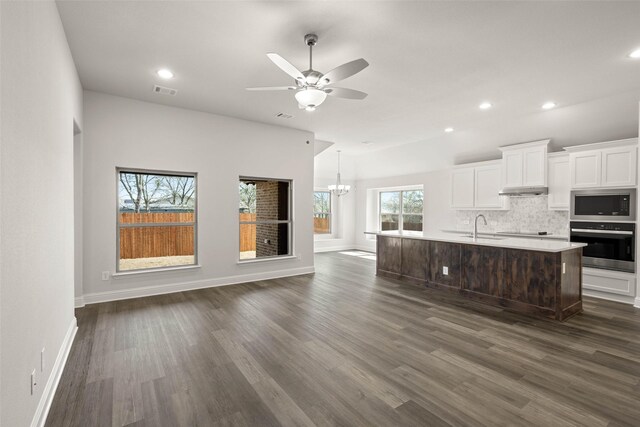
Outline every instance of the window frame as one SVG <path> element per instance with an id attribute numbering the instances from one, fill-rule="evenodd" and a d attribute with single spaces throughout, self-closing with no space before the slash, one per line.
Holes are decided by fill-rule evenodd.
<path id="1" fill-rule="evenodd" d="M 331 191 L 324 189 L 322 190 L 314 190 L 313 192 L 315 198 L 315 193 L 328 193 L 329 208 L 329 212 L 315 212 L 315 199 L 314 201 L 314 205 L 313 218 L 317 214 L 328 215 L 329 223 L 329 232 L 316 232 L 314 226 L 314 235 L 320 236 L 333 235 L 333 195 Z"/>
<path id="2" fill-rule="evenodd" d="M 266 181 L 287 182 L 289 187 L 288 192 L 288 220 L 240 221 L 239 215 L 237 216 L 238 224 L 237 254 L 238 258 L 238 264 L 247 264 L 266 261 L 284 259 L 289 259 L 295 257 L 294 244 L 294 240 L 293 236 L 294 232 L 293 204 L 294 184 L 293 179 L 273 178 L 259 177 L 240 175 L 236 181 L 237 185 L 242 181 Z M 278 224 L 282 223 L 289 224 L 287 236 L 288 238 L 288 253 L 279 255 L 260 257 L 245 259 L 240 259 L 240 240 L 241 226 L 244 224 L 259 224 L 257 223 L 270 224 Z M 239 194 L 238 197 L 235 210 L 238 211 L 239 203 Z"/>
<path id="3" fill-rule="evenodd" d="M 116 167 L 115 180 L 116 184 L 116 264 L 115 275 L 125 275 L 139 273 L 191 268 L 199 266 L 198 247 L 198 172 L 190 172 L 161 170 L 121 167 Z M 182 222 L 178 223 L 174 222 L 164 223 L 130 223 L 122 224 L 120 221 L 119 191 L 120 187 L 120 173 L 127 173 L 172 176 L 193 177 L 195 189 L 194 194 L 195 198 L 194 205 L 194 222 Z M 160 227 L 162 226 L 166 227 L 177 226 L 193 226 L 194 232 L 194 262 L 191 264 L 175 265 L 162 267 L 154 267 L 138 269 L 124 270 L 120 270 L 120 234 L 121 228 L 152 227 Z"/>
<path id="4" fill-rule="evenodd" d="M 378 229 L 382 231 L 382 193 L 400 193 L 399 206 L 399 213 L 386 213 L 384 214 L 398 215 L 398 230 L 387 230 L 390 231 L 404 232 L 404 215 L 410 216 L 413 215 L 417 216 L 420 215 L 422 219 L 422 231 L 424 231 L 424 189 L 420 188 L 415 188 L 407 187 L 409 188 L 397 189 L 386 189 L 378 191 Z M 411 213 L 404 214 L 404 192 L 413 192 L 415 191 L 421 191 L 423 194 L 423 205 L 421 214 Z"/>

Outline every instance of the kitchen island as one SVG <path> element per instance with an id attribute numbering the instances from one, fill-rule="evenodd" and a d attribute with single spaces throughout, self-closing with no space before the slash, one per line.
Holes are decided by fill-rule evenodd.
<path id="1" fill-rule="evenodd" d="M 562 321 L 573 315 L 582 311 L 582 248 L 585 244 L 562 241 L 488 237 L 473 238 L 469 236 L 440 233 L 405 232 L 392 231 L 388 232 L 367 232 L 376 235 L 377 242 L 376 274 L 422 285 L 447 292 L 454 292 L 471 299 L 522 313 L 542 316 Z"/>

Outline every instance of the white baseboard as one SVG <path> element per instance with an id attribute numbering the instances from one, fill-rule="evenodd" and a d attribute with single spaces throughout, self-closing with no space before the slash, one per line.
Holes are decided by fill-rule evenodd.
<path id="1" fill-rule="evenodd" d="M 629 304 L 634 304 L 634 297 L 622 295 L 617 295 L 612 293 L 608 293 L 600 292 L 593 290 L 583 289 L 583 295 L 586 296 L 591 297 L 617 302 Z M 640 300 L 637 298 L 635 298 L 636 305 Z"/>
<path id="2" fill-rule="evenodd" d="M 335 246 L 330 246 L 322 247 L 318 248 L 318 247 L 314 248 L 314 253 L 318 253 L 331 252 L 338 251 L 353 250 L 355 246 L 353 245 L 337 245 Z"/>
<path id="3" fill-rule="evenodd" d="M 77 319 L 73 317 L 57 356 L 39 402 L 35 413 L 31 423 L 31 427 L 44 427 L 56 391 L 75 337 L 77 330 Z"/>
<path id="4" fill-rule="evenodd" d="M 78 297 L 76 297 L 74 301 L 74 307 L 77 308 L 81 308 L 85 306 L 85 304 L 84 297 L 82 296 Z"/>
<path id="5" fill-rule="evenodd" d="M 634 307 L 639 308 L 640 308 L 640 297 L 636 297 L 634 301 Z"/>
<path id="6" fill-rule="evenodd" d="M 135 288 L 86 294 L 82 297 L 85 304 L 92 304 L 120 300 L 173 293 L 178 292 L 250 282 L 314 273 L 316 269 L 312 266 L 291 269 L 226 277 L 179 283 Z"/>
<path id="7" fill-rule="evenodd" d="M 376 252 L 376 248 L 375 241 L 372 246 L 362 245 L 355 245 L 355 249 L 358 250 L 367 252 L 371 252 L 375 253 Z"/>

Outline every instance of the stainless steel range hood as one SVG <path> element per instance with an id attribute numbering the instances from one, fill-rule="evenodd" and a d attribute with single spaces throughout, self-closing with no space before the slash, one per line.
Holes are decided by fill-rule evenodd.
<path id="1" fill-rule="evenodd" d="M 548 195 L 548 187 L 540 186 L 536 186 L 534 187 L 515 187 L 505 188 L 500 191 L 498 195 L 505 196 L 512 196 L 516 197 L 518 196 L 522 197 L 527 196 L 531 196 Z"/>

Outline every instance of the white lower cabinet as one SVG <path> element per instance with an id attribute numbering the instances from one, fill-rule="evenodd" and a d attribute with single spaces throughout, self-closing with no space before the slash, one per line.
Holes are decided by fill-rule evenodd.
<path id="1" fill-rule="evenodd" d="M 621 295 L 629 297 L 634 297 L 636 293 L 636 275 L 633 273 L 629 273 L 607 270 L 583 267 L 583 289 L 594 291 L 601 293 L 610 294 Z"/>

